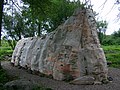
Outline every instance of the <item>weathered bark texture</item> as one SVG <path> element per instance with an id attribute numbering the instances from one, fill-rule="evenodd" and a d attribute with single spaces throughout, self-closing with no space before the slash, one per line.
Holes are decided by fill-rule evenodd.
<path id="1" fill-rule="evenodd" d="M 108 71 L 105 56 L 103 50 L 100 46 L 100 45 L 97 34 L 96 28 L 96 24 L 92 10 L 88 9 L 77 9 L 74 13 L 65 23 L 61 25 L 53 32 L 49 34 L 45 37 L 39 38 L 35 37 L 27 38 L 20 40 L 17 44 L 15 49 L 13 53 L 12 60 L 11 62 L 16 66 L 20 65 L 20 66 L 29 68 L 33 71 L 38 71 L 47 75 L 52 75 L 54 79 L 59 80 L 64 80 L 70 78 L 75 79 L 70 83 L 77 84 L 98 84 L 102 82 L 107 81 L 107 73 Z"/>

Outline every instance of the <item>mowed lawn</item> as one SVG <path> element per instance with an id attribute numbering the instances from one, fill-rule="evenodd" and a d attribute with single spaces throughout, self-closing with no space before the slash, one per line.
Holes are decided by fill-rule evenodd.
<path id="1" fill-rule="evenodd" d="M 109 46 L 102 46 L 104 50 L 107 61 L 109 61 L 113 63 L 110 65 L 111 67 L 120 68 L 120 45 L 111 45 Z"/>

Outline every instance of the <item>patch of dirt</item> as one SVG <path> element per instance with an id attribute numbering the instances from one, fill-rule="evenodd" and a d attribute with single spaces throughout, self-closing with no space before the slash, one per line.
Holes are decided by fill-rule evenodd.
<path id="1" fill-rule="evenodd" d="M 107 84 L 101 85 L 74 85 L 67 83 L 63 81 L 59 81 L 51 79 L 45 77 L 41 77 L 36 75 L 31 74 L 22 69 L 18 69 L 17 67 L 13 67 L 10 63 L 11 62 L 6 61 L 2 61 L 1 64 L 4 70 L 5 69 L 7 71 L 8 75 L 18 77 L 21 79 L 25 79 L 29 80 L 34 83 L 45 86 L 46 87 L 52 88 L 54 90 L 120 90 L 120 69 L 114 68 L 109 68 L 109 73 L 108 75 L 113 78 L 113 82 Z"/>

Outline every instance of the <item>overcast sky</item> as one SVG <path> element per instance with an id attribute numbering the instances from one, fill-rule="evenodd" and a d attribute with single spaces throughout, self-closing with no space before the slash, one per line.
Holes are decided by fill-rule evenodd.
<path id="1" fill-rule="evenodd" d="M 120 21 L 118 17 L 116 16 L 119 14 L 119 10 L 118 9 L 120 6 L 116 4 L 115 5 L 115 0 L 91 0 L 91 2 L 94 6 L 93 5 L 93 9 L 99 13 L 99 17 L 98 15 L 99 20 L 106 20 L 108 23 L 108 28 L 106 32 L 106 34 L 109 34 L 107 35 L 111 34 L 115 31 L 117 31 L 120 27 Z"/>
<path id="2" fill-rule="evenodd" d="M 115 1 L 117 0 L 86 0 L 87 1 L 91 1 L 91 3 L 93 6 L 93 10 L 97 12 L 98 14 L 99 12 L 98 19 L 99 20 L 106 20 L 108 23 L 108 27 L 106 33 L 108 35 L 112 34 L 113 32 L 119 30 L 120 26 L 120 21 L 117 16 L 119 13 L 118 7 L 119 9 L 120 7 L 120 5 L 115 4 Z M 84 2 L 85 0 L 81 0 L 79 1 Z M 70 0 L 72 1 L 74 0 Z"/>

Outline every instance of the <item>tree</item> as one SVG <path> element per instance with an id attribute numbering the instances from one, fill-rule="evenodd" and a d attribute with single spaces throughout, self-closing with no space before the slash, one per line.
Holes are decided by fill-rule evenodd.
<path id="1" fill-rule="evenodd" d="M 34 23 L 37 23 L 38 24 L 37 35 L 40 36 L 41 35 L 41 31 L 43 30 L 41 30 L 43 26 L 42 24 L 44 23 L 44 25 L 47 20 L 48 16 L 48 15 L 51 10 L 50 11 L 51 4 L 52 6 L 51 0 L 35 0 L 37 1 L 29 0 L 22 0 L 24 3 L 25 4 L 29 5 L 29 10 L 28 11 L 31 15 L 30 16 L 32 20 L 32 22 L 34 22 L 32 26 L 34 26 Z"/>
<path id="2" fill-rule="evenodd" d="M 23 37 L 32 37 L 36 35 L 34 35 L 35 31 L 34 33 L 35 27 L 33 30 L 33 25 L 30 24 L 34 22 L 30 22 L 30 17 L 28 20 L 28 17 L 27 19 L 25 15 L 21 16 L 23 15 L 17 11 L 19 10 L 16 10 L 16 9 L 13 5 L 14 2 L 12 0 L 7 6 L 7 8 L 4 13 L 3 20 L 3 30 L 2 32 L 4 33 L 4 37 L 3 38 L 7 40 L 9 45 L 12 47 L 13 50 L 15 46 L 15 41 L 17 41 L 21 39 Z M 13 12 L 11 13 L 6 13 L 8 12 Z"/>
<path id="3" fill-rule="evenodd" d="M 74 11 L 78 6 L 78 3 L 76 2 L 71 2 L 68 0 L 53 0 L 53 6 L 51 7 L 52 11 L 49 17 L 50 19 L 50 23 L 52 23 L 51 28 L 50 32 L 52 30 L 54 30 L 67 19 L 71 16 Z"/>
<path id="4" fill-rule="evenodd" d="M 22 17 L 21 14 L 20 14 L 16 11 L 14 11 L 14 15 L 13 16 L 9 15 L 6 13 L 4 13 L 3 22 L 3 28 L 4 28 L 3 32 L 5 32 L 4 37 L 4 39 L 6 39 L 11 47 L 12 47 L 13 50 L 15 46 L 15 45 L 12 44 L 13 42 L 10 43 L 10 40 L 17 41 L 21 39 L 22 37 L 26 38 L 27 37 L 31 37 L 35 36 L 35 31 L 37 28 L 37 26 L 35 26 L 37 24 L 34 24 L 34 26 L 33 25 L 34 21 L 33 23 L 31 19 L 27 14 L 27 16 L 23 15 Z"/>
<path id="5" fill-rule="evenodd" d="M 33 0 L 24 0 L 22 1 L 26 4 L 29 4 L 30 14 L 31 12 L 32 17 L 35 21 L 35 22 L 37 21 L 39 27 L 38 28 L 38 32 L 41 32 L 45 30 L 48 32 L 50 32 L 54 30 L 68 18 L 73 13 L 74 9 L 78 7 L 80 5 L 80 1 L 79 0 L 76 2 L 77 1 L 73 2 L 70 2 L 70 0 L 37 0 L 33 2 Z M 38 34 L 39 36 L 39 33 Z"/>
<path id="6" fill-rule="evenodd" d="M 97 21 L 97 25 L 98 35 L 101 45 L 103 40 L 103 39 L 105 35 L 108 24 L 107 22 L 102 20 L 103 21 Z"/>
<path id="7" fill-rule="evenodd" d="M 103 40 L 102 45 L 120 45 L 120 28 L 119 30 L 114 32 L 114 33 L 110 35 L 106 35 L 106 36 Z"/>
<path id="8" fill-rule="evenodd" d="M 14 0 L 10 3 L 11 4 L 9 5 L 13 7 L 8 7 L 8 10 L 12 10 L 12 14 L 10 14 L 4 13 L 4 22 L 3 27 L 5 31 L 8 34 L 5 37 L 8 41 L 10 37 L 11 39 L 16 41 L 22 38 L 23 37 L 32 37 L 38 35 L 36 36 L 41 36 L 42 33 L 45 32 L 49 33 L 50 32 L 54 30 L 68 18 L 70 17 L 73 12 L 75 8 L 80 7 L 80 5 L 81 5 L 79 0 L 77 1 L 71 2 L 68 0 L 37 0 L 33 2 L 33 0 L 22 0 L 24 1 L 24 5 L 21 7 L 20 7 L 22 11 L 19 14 L 18 9 L 17 11 L 15 7 L 14 9 L 15 4 Z"/>
<path id="9" fill-rule="evenodd" d="M 2 27 L 2 20 L 3 8 L 4 0 L 0 0 L 0 47 L 1 45 L 1 32 L 2 30 L 1 31 Z"/>
<path id="10" fill-rule="evenodd" d="M 112 34 L 115 41 L 115 44 L 120 45 L 120 29 L 117 31 L 116 31 Z"/>
<path id="11" fill-rule="evenodd" d="M 13 50 L 15 46 L 15 43 L 12 42 L 12 40 L 15 41 L 19 40 L 17 38 L 17 36 L 14 29 L 12 24 L 13 22 L 12 23 L 13 17 L 9 15 L 8 16 L 5 12 L 4 14 L 3 21 L 3 26 L 4 30 L 3 31 L 4 35 L 3 39 L 4 37 L 5 41 L 6 39 L 9 45 L 9 47 L 10 45 Z"/>
<path id="12" fill-rule="evenodd" d="M 115 37 L 120 37 L 120 28 L 119 30 L 114 32 L 112 35 Z"/>

